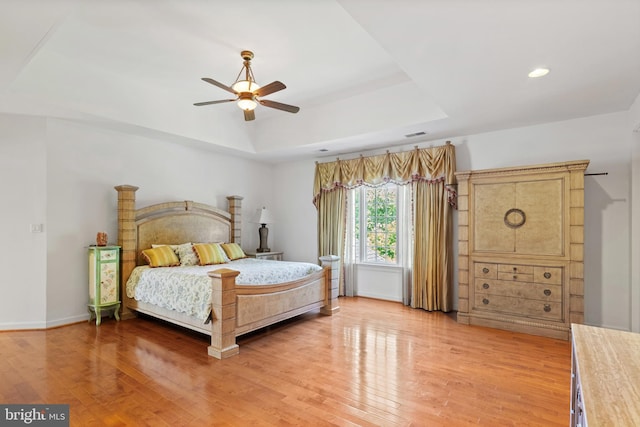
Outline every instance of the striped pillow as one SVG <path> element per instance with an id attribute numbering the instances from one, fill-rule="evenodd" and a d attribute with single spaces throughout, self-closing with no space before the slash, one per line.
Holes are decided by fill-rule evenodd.
<path id="1" fill-rule="evenodd" d="M 241 248 L 239 244 L 235 243 L 227 243 L 221 245 L 224 251 L 231 261 L 232 260 L 244 258 L 246 257 L 246 255 Z"/>
<path id="2" fill-rule="evenodd" d="M 177 256 L 170 246 L 161 246 L 156 248 L 148 249 L 142 251 L 142 255 L 150 266 L 151 267 L 167 267 L 180 265 L 180 262 Z"/>
<path id="3" fill-rule="evenodd" d="M 227 262 L 227 260 L 222 249 L 221 249 L 219 244 L 193 244 L 193 250 L 197 256 L 199 261 L 199 265 L 203 265 L 222 264 Z"/>

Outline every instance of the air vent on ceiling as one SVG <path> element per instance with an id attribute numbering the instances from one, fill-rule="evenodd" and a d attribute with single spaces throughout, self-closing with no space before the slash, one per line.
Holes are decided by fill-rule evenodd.
<path id="1" fill-rule="evenodd" d="M 417 132 L 408 134 L 405 135 L 406 138 L 410 138 L 418 136 L 426 135 L 426 132 L 422 131 Z"/>

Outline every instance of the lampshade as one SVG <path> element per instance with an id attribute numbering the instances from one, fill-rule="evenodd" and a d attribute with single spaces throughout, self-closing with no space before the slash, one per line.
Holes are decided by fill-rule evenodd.
<path id="1" fill-rule="evenodd" d="M 250 99 L 240 99 L 237 104 L 240 109 L 245 110 L 253 110 L 257 107 L 257 103 L 254 101 Z"/>
<path id="2" fill-rule="evenodd" d="M 253 110 L 257 107 L 257 103 L 251 93 L 245 93 L 247 92 L 239 94 L 239 99 L 237 103 L 238 107 L 242 109 L 243 110 Z"/>
<path id="3" fill-rule="evenodd" d="M 261 224 L 266 224 L 273 223 L 274 221 L 272 216 L 270 212 L 266 207 L 263 207 L 256 210 L 255 221 L 256 223 Z"/>
<path id="4" fill-rule="evenodd" d="M 259 86 L 255 81 L 249 80 L 238 80 L 231 86 L 235 91 L 239 93 L 244 92 L 252 92 L 260 88 L 260 84 Z"/>

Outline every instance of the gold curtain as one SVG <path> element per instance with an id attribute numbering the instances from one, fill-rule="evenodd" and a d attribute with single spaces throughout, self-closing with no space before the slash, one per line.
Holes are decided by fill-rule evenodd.
<path id="1" fill-rule="evenodd" d="M 318 245 L 318 256 L 331 255 L 338 255 L 342 261 L 344 258 L 346 211 L 346 190 L 343 188 L 335 188 L 334 190 L 323 193 L 317 204 L 318 214 L 317 223 Z M 339 282 L 340 294 L 344 294 L 344 280 L 343 269 L 340 267 Z"/>
<path id="2" fill-rule="evenodd" d="M 412 292 L 411 305 L 429 310 L 451 311 L 452 307 L 451 298 L 453 284 L 452 207 L 455 203 L 455 194 L 451 186 L 455 184 L 455 147 L 447 141 L 446 145 L 397 153 L 390 153 L 374 156 L 316 164 L 313 201 L 318 209 L 318 225 L 319 255 L 340 254 L 341 258 L 344 250 L 344 235 L 346 216 L 346 190 L 363 185 L 373 186 L 391 182 L 402 185 L 412 184 L 413 202 L 414 263 L 412 277 Z"/>
<path id="3" fill-rule="evenodd" d="M 413 212 L 414 224 L 414 252 L 412 274 L 412 291 L 411 306 L 415 308 L 422 308 L 430 311 L 439 310 L 447 312 L 452 310 L 453 265 L 452 228 L 452 207 L 447 201 L 447 190 L 443 180 L 425 181 L 420 181 L 413 182 L 414 206 Z"/>

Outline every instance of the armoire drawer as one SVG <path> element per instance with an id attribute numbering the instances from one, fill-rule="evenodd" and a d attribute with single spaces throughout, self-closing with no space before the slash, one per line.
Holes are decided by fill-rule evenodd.
<path id="1" fill-rule="evenodd" d="M 474 277 L 483 277 L 497 279 L 498 275 L 498 264 L 492 263 L 483 263 L 476 262 L 474 265 Z"/>
<path id="2" fill-rule="evenodd" d="M 534 274 L 521 274 L 514 272 L 504 272 L 498 271 L 498 279 L 508 281 L 530 282 L 534 282 Z"/>
<path id="3" fill-rule="evenodd" d="M 545 301 L 562 302 L 562 286 L 558 285 L 534 283 L 526 283 L 488 279 L 475 278 L 475 294 L 489 294 L 512 297 L 538 300 Z"/>
<path id="4" fill-rule="evenodd" d="M 551 267 L 537 266 L 534 267 L 533 276 L 534 276 L 533 281 L 537 283 L 544 283 L 560 285 L 563 283 L 563 268 L 559 267 Z"/>
<path id="5" fill-rule="evenodd" d="M 496 312 L 506 314 L 556 320 L 562 320 L 563 316 L 561 302 L 556 302 L 527 299 L 490 294 L 476 293 L 474 303 L 474 310 Z"/>
<path id="6" fill-rule="evenodd" d="M 534 271 L 534 266 L 529 265 L 509 264 L 498 264 L 498 270 L 499 274 L 502 273 L 518 274 L 533 275 Z"/>

